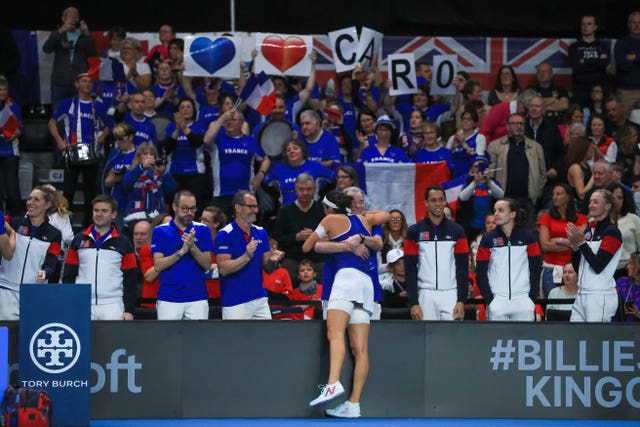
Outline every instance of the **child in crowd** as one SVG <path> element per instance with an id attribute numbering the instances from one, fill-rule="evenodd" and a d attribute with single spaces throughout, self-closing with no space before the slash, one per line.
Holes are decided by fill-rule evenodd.
<path id="1" fill-rule="evenodd" d="M 317 272 L 316 274 L 314 263 L 307 259 L 303 259 L 298 266 L 298 274 L 297 276 L 300 282 L 299 286 L 290 294 L 290 299 L 293 301 L 305 301 L 307 300 L 320 301 L 322 293 L 322 285 L 317 283 L 316 280 Z M 296 320 L 307 320 L 314 319 L 315 309 L 314 305 L 301 305 L 300 308 L 304 310 L 302 316 L 297 316 Z"/>
<path id="2" fill-rule="evenodd" d="M 386 308 L 408 308 L 408 298 L 405 285 L 404 253 L 402 249 L 391 249 L 387 255 L 387 267 L 388 273 L 381 275 L 380 280 L 383 295 L 382 306 Z"/>

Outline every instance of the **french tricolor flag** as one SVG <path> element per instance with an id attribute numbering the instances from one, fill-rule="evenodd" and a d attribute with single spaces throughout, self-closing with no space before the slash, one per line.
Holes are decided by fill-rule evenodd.
<path id="1" fill-rule="evenodd" d="M 451 174 L 445 161 L 433 163 L 400 163 L 396 164 L 382 163 L 359 163 L 357 169 L 360 184 L 365 183 L 364 188 L 374 209 L 380 209 L 385 210 L 398 209 L 403 212 L 409 224 L 413 224 L 425 217 L 427 213 L 425 203 L 424 194 L 427 187 L 434 185 L 443 185 L 456 180 L 449 180 Z M 449 203 L 449 193 L 446 199 Z"/>
<path id="2" fill-rule="evenodd" d="M 108 81 L 125 82 L 125 77 L 124 68 L 122 63 L 116 60 L 110 58 L 90 57 L 87 60 L 89 66 L 88 73 L 93 80 L 94 81 Z"/>
<path id="3" fill-rule="evenodd" d="M 458 207 L 459 201 L 458 197 L 469 175 L 463 175 L 442 183 L 442 186 L 445 190 L 445 194 L 447 202 L 452 211 L 456 212 Z"/>
<path id="4" fill-rule="evenodd" d="M 260 113 L 266 115 L 270 114 L 274 107 L 275 103 L 275 89 L 269 77 L 263 72 L 262 72 L 256 76 L 257 75 L 252 74 L 247 81 L 240 95 L 240 100 L 248 105 Z"/>
<path id="5" fill-rule="evenodd" d="M 4 107 L 0 111 L 0 126 L 3 134 L 6 139 L 11 138 L 20 127 L 20 121 L 11 109 L 12 102 L 8 100 L 4 103 Z"/>

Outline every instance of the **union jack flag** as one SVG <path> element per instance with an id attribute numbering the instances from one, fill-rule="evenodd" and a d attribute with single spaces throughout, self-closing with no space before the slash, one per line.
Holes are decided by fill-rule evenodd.
<path id="1" fill-rule="evenodd" d="M 511 65 L 516 71 L 520 85 L 524 87 L 535 82 L 535 67 L 542 62 L 549 62 L 554 70 L 555 82 L 571 89 L 571 70 L 568 54 L 570 45 L 576 39 L 536 38 L 474 37 L 441 37 L 423 36 L 417 37 L 385 36 L 383 40 L 383 59 L 380 66 L 381 71 L 386 72 L 387 66 L 387 55 L 413 52 L 417 61 L 432 63 L 434 55 L 458 54 L 459 69 L 466 71 L 475 79 L 479 80 L 484 88 L 488 90 L 493 87 L 498 70 L 503 65 Z M 317 68 L 320 74 L 325 74 L 333 68 L 332 52 L 328 36 L 314 36 L 314 46 L 318 53 Z M 612 40 L 607 40 L 608 46 L 612 49 Z"/>
<path id="2" fill-rule="evenodd" d="M 383 40 L 382 59 L 380 63 L 380 69 L 385 77 L 387 67 L 386 58 L 389 54 L 414 52 L 417 60 L 431 63 L 435 54 L 458 54 L 460 69 L 469 72 L 473 78 L 478 79 L 487 91 L 493 87 L 498 69 L 503 64 L 512 65 L 518 75 L 520 86 L 525 87 L 534 81 L 535 66 L 544 61 L 550 62 L 554 69 L 556 82 L 570 89 L 570 79 L 571 71 L 568 59 L 568 48 L 575 39 L 536 38 L 473 37 L 398 36 L 385 36 Z M 27 60 L 23 61 L 21 72 L 26 78 L 29 88 L 29 102 L 48 102 L 50 98 L 50 78 L 53 56 L 45 54 L 40 47 L 48 37 L 49 31 L 12 30 L 12 33 Z M 328 34 L 314 35 L 314 48 L 317 53 L 317 83 L 322 85 L 335 76 L 332 51 Z M 144 55 L 152 45 L 159 44 L 158 33 L 133 33 L 129 35 L 141 41 Z M 93 30 L 92 35 L 99 51 L 108 46 L 107 32 Z M 234 33 L 235 36 L 241 37 L 249 52 L 255 44 L 255 36 L 250 33 Z M 604 40 L 612 51 L 615 40 Z M 178 37 L 184 37 L 188 33 L 181 33 Z"/>

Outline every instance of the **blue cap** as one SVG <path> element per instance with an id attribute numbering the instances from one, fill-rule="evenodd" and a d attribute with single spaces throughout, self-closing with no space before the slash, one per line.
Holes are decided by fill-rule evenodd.
<path id="1" fill-rule="evenodd" d="M 484 155 L 475 154 L 472 160 L 471 164 L 473 165 L 477 162 L 481 162 L 479 164 L 479 171 L 482 172 L 488 167 L 489 163 L 489 158 L 488 154 Z"/>

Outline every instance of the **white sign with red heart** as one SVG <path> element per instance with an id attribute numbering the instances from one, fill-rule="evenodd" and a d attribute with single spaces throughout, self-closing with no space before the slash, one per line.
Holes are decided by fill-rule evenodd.
<path id="1" fill-rule="evenodd" d="M 255 60 L 255 73 L 263 71 L 267 74 L 274 75 L 307 76 L 311 75 L 311 61 L 308 54 L 312 52 L 313 46 L 313 36 L 259 33 L 256 36 L 256 47 L 258 54 Z"/>

